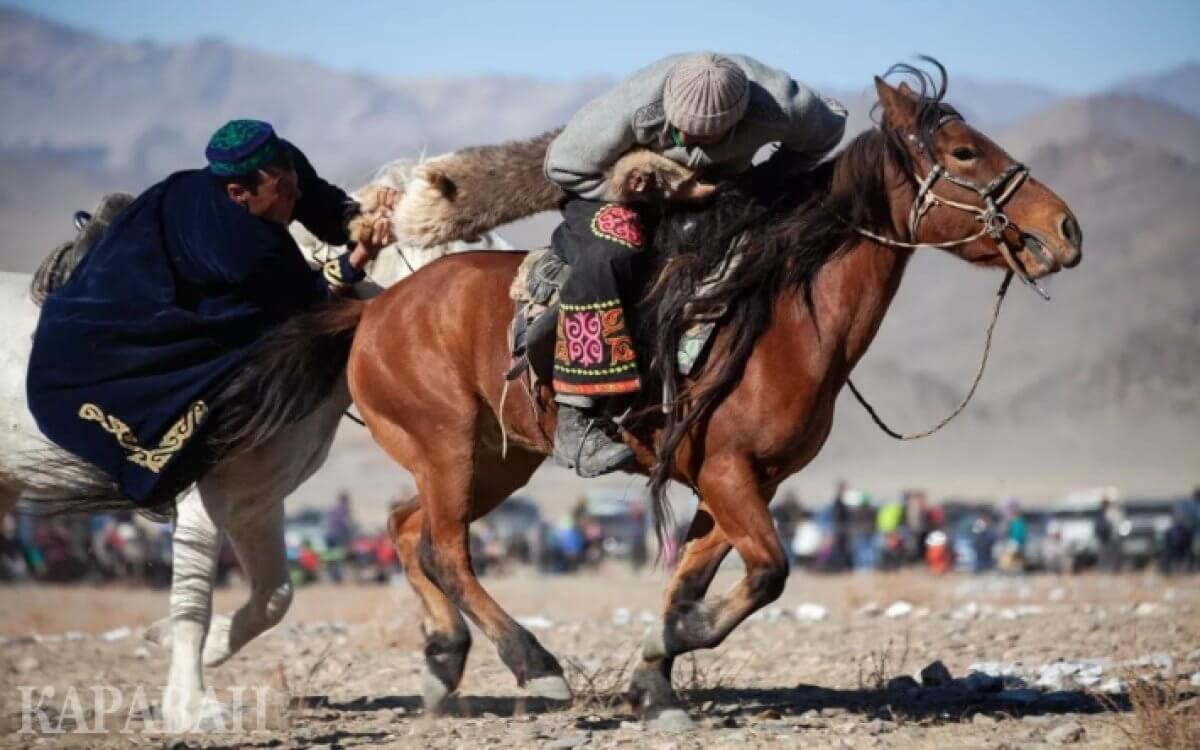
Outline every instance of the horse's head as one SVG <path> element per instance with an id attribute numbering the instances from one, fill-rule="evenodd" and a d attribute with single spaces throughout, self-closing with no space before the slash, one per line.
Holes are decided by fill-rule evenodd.
<path id="1" fill-rule="evenodd" d="M 933 79 L 905 65 L 893 69 L 917 74 L 923 90 L 919 94 L 903 82 L 896 89 L 877 76 L 875 83 L 882 111 L 881 127 L 905 157 L 914 192 L 912 208 L 903 216 L 911 242 L 942 247 L 976 265 L 1011 269 L 1029 281 L 1077 265 L 1081 259 L 1082 233 L 1074 214 L 1059 196 L 1029 175 L 1029 171 L 989 138 L 966 123 L 956 111 L 941 101 L 945 88 L 945 73 L 939 64 L 943 79 L 931 95 L 926 91 Z"/>

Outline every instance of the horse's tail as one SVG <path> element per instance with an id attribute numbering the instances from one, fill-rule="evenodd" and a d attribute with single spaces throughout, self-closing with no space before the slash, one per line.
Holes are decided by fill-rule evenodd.
<path id="1" fill-rule="evenodd" d="M 7 483 L 19 489 L 21 498 L 18 508 L 31 515 L 46 516 L 85 513 L 104 513 L 130 511 L 138 511 L 158 520 L 164 520 L 173 514 L 173 499 L 150 507 L 137 505 L 123 493 L 119 485 L 107 474 L 92 464 L 68 452 L 48 444 L 24 454 L 8 479 L 0 474 L 0 485 Z"/>
<path id="2" fill-rule="evenodd" d="M 287 320 L 267 335 L 242 368 L 216 399 L 215 423 L 208 437 L 222 453 L 248 451 L 269 440 L 287 426 L 312 413 L 327 398 L 344 374 L 354 334 L 366 303 L 358 300 L 342 299 Z"/>

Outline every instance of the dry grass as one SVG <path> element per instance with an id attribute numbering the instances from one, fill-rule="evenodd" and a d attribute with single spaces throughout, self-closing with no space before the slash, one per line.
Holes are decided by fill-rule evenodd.
<path id="1" fill-rule="evenodd" d="M 585 710 L 608 709 L 615 708 L 624 702 L 635 656 L 640 650 L 636 648 L 622 659 L 614 656 L 605 659 L 595 666 L 590 666 L 572 657 L 565 657 L 566 675 L 574 696 L 574 707 Z"/>
<path id="2" fill-rule="evenodd" d="M 716 690 L 730 687 L 750 662 L 749 656 L 739 665 L 724 663 L 719 654 L 714 654 L 703 664 L 694 652 L 677 658 L 675 682 L 679 689 L 690 692 Z"/>
<path id="3" fill-rule="evenodd" d="M 623 704 L 640 649 L 635 649 L 623 658 L 613 656 L 591 666 L 571 657 L 565 657 L 567 679 L 574 694 L 575 707 L 585 710 L 612 709 Z M 750 662 L 749 658 L 736 665 L 725 662 L 717 655 L 707 658 L 698 658 L 696 654 L 690 653 L 676 658 L 673 682 L 676 690 L 684 692 L 699 692 L 723 689 L 731 686 Z"/>
<path id="4" fill-rule="evenodd" d="M 898 644 L 891 638 L 882 649 L 873 649 L 864 657 L 859 657 L 856 661 L 858 674 L 857 681 L 859 690 L 869 689 L 878 690 L 884 689 L 890 679 L 898 674 L 905 673 L 910 652 L 910 633 L 906 629 L 902 642 Z"/>
<path id="5" fill-rule="evenodd" d="M 1115 725 L 1133 747 L 1161 750 L 1194 749 L 1200 748 L 1200 697 L 1185 689 L 1181 681 L 1146 679 L 1131 674 L 1122 678 L 1127 687 L 1129 711 L 1118 716 Z M 1109 698 L 1101 695 L 1100 700 L 1115 713 L 1119 713 L 1119 707 Z"/>

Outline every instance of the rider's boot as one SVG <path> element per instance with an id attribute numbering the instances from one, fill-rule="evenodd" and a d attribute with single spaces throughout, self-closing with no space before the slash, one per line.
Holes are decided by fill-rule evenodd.
<path id="1" fill-rule="evenodd" d="M 567 468 L 573 468 L 580 477 L 591 478 L 617 470 L 632 460 L 635 454 L 619 437 L 620 428 L 613 419 L 596 409 L 594 400 L 588 397 L 558 395 L 557 425 L 554 443 L 554 456 L 557 463 Z"/>

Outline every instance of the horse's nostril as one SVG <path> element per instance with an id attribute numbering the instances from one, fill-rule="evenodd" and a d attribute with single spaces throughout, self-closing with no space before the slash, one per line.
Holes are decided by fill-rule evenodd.
<path id="1" fill-rule="evenodd" d="M 1080 249 L 1082 245 L 1082 231 L 1077 221 L 1071 215 L 1064 215 L 1059 223 L 1059 232 L 1061 237 L 1077 249 Z"/>

